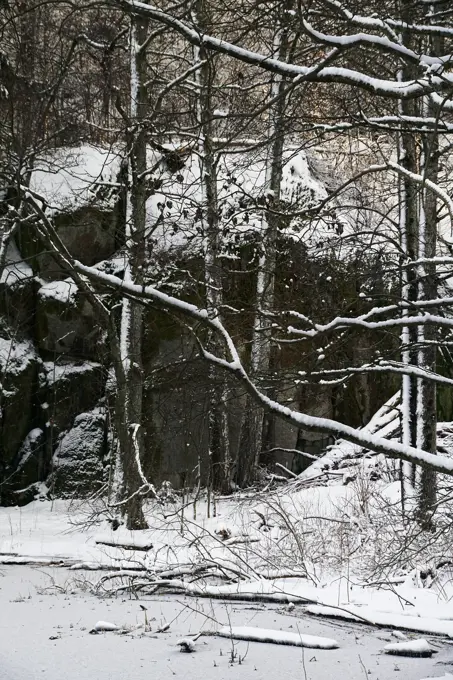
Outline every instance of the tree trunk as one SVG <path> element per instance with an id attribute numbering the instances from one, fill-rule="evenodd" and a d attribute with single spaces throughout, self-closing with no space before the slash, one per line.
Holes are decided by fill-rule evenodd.
<path id="1" fill-rule="evenodd" d="M 202 210 L 202 223 L 204 239 L 206 304 L 208 313 L 212 318 L 220 317 L 223 300 L 223 273 L 219 255 L 221 244 L 221 233 L 219 221 L 217 184 L 217 166 L 213 143 L 213 105 L 212 98 L 215 73 L 214 58 L 204 47 L 194 48 L 194 63 L 202 62 L 196 73 L 196 80 L 199 90 L 197 100 L 197 122 L 199 129 L 198 151 Z M 209 416 L 208 420 L 209 440 L 209 453 L 211 464 L 211 478 L 214 488 L 223 493 L 229 493 L 231 489 L 231 466 L 230 437 L 228 413 L 228 385 L 226 376 L 212 367 L 209 370 Z M 195 9 L 196 21 L 203 30 L 207 30 L 210 24 L 209 10 L 207 0 L 197 0 Z M 210 331 L 207 343 L 214 353 L 221 354 L 222 348 L 217 337 Z"/>
<path id="2" fill-rule="evenodd" d="M 262 391 L 266 391 L 265 382 L 268 377 L 271 363 L 271 325 L 269 316 L 275 305 L 275 280 L 279 215 L 275 215 L 279 209 L 281 186 L 285 127 L 284 115 L 286 104 L 286 99 L 283 92 L 284 82 L 281 76 L 275 75 L 272 80 L 270 98 L 276 102 L 270 108 L 268 125 L 269 147 L 266 169 L 265 187 L 269 209 L 264 213 L 262 221 L 262 239 L 258 265 L 256 299 L 256 309 L 252 340 L 250 366 L 250 378 L 256 381 Z M 236 474 L 237 484 L 242 487 L 252 483 L 255 479 L 263 443 L 264 411 L 254 403 L 251 397 L 247 395 L 240 435 Z M 282 61 L 286 60 L 288 49 L 288 33 L 285 23 L 285 16 L 293 2 L 287 0 L 280 10 L 273 42 L 273 57 Z"/>
<path id="3" fill-rule="evenodd" d="M 420 258 L 433 258 L 436 254 L 437 219 L 437 206 L 436 195 L 424 185 L 421 189 L 410 179 L 404 181 L 401 213 L 404 217 L 400 220 L 403 228 L 401 242 L 408 261 Z M 402 386 L 402 441 L 431 453 L 436 453 L 437 406 L 435 382 L 404 376 Z M 438 137 L 436 132 L 422 137 L 422 150 L 418 159 L 417 150 L 417 141 L 414 133 L 406 132 L 401 135 L 400 163 L 412 172 L 421 174 L 427 179 L 437 183 L 438 175 Z M 434 326 L 404 328 L 402 335 L 403 362 L 427 370 L 436 371 L 436 331 Z M 416 267 L 408 267 L 403 274 L 403 299 L 409 302 L 435 298 L 437 294 L 436 271 L 435 264 L 423 264 Z M 433 511 L 436 500 L 436 472 L 422 465 L 418 493 L 418 515 L 421 526 L 426 529 L 431 528 Z M 430 115 L 430 108 L 427 99 L 423 104 L 423 112 L 415 101 L 402 101 L 400 111 L 407 115 Z M 407 31 L 403 35 L 403 44 L 421 50 L 421 43 Z M 406 476 L 415 487 L 417 481 L 415 466 L 405 464 Z M 412 20 L 412 2 L 403 0 L 403 17 Z M 416 78 L 417 72 L 411 67 L 407 67 L 402 74 L 403 78 Z M 442 44 L 430 45 L 436 50 L 442 50 Z M 430 309 L 434 315 L 436 310 Z"/>
<path id="4" fill-rule="evenodd" d="M 434 454 L 437 453 L 437 397 L 436 382 L 419 379 L 418 383 L 417 414 L 417 447 Z M 429 188 L 422 187 L 420 202 L 420 221 L 419 258 L 432 258 L 436 257 L 437 235 L 437 197 Z M 418 505 L 419 522 L 426 531 L 432 528 L 432 518 L 437 498 L 436 472 L 423 465 L 421 470 Z M 427 325 L 419 328 L 418 334 L 419 348 L 418 362 L 420 367 L 430 371 L 436 372 L 437 335 L 435 326 Z M 439 163 L 438 159 L 439 143 L 437 130 L 425 136 L 423 140 L 421 171 L 426 179 L 438 183 Z M 419 267 L 419 300 L 428 299 L 435 299 L 438 295 L 436 269 L 435 263 L 425 263 Z M 443 47 L 443 39 L 433 37 L 431 48 L 434 53 L 440 54 Z M 428 115 L 433 112 L 427 100 L 424 112 Z M 431 313 L 436 315 L 436 310 L 432 308 Z"/>
<path id="5" fill-rule="evenodd" d="M 419 212 L 418 207 L 418 186 L 409 178 L 403 177 L 400 186 L 400 240 L 406 263 L 416 259 L 418 255 Z M 417 380 L 409 375 L 402 378 L 402 441 L 407 445 L 415 447 L 417 438 Z M 399 163 L 411 173 L 418 173 L 417 143 L 413 133 L 403 131 L 400 136 L 399 151 Z M 402 363 L 411 366 L 418 366 L 417 329 L 413 326 L 402 329 Z M 416 301 L 418 296 L 417 273 L 415 268 L 409 267 L 402 270 L 402 300 L 409 303 Z M 402 100 L 399 107 L 400 113 L 407 116 L 417 116 L 419 103 L 415 100 Z M 409 482 L 411 487 L 415 487 L 415 465 L 406 462 L 403 467 L 404 482 Z M 411 0 L 402 0 L 402 19 L 410 22 L 413 10 Z M 418 77 L 416 67 L 406 65 L 401 72 L 401 80 Z M 413 34 L 408 30 L 402 30 L 402 42 L 406 47 L 415 48 Z M 409 315 L 411 310 L 405 310 L 402 314 Z"/>
<path id="6" fill-rule="evenodd" d="M 142 430 L 143 375 L 142 360 L 143 307 L 138 303 L 124 297 L 122 303 L 120 337 L 120 364 L 115 366 L 117 379 L 116 422 L 122 470 L 122 489 L 121 494 L 124 498 L 123 511 L 126 516 L 127 529 L 143 529 L 148 527 L 142 510 L 142 496 L 139 490 L 143 485 L 141 474 L 141 464 L 144 440 Z M 146 115 L 147 94 L 146 89 L 146 51 L 140 49 L 147 37 L 148 21 L 131 17 L 130 46 L 131 81 L 130 122 L 128 136 L 128 176 L 126 222 L 126 248 L 124 281 L 143 285 L 146 215 L 146 186 L 144 174 L 146 170 L 146 138 L 144 126 L 140 124 Z"/>
<path id="7" fill-rule="evenodd" d="M 431 453 L 437 453 L 437 395 L 435 382 L 419 379 L 417 395 L 417 447 Z M 437 203 L 435 194 L 429 189 L 423 188 L 421 199 L 421 212 L 419 250 L 419 257 L 433 258 L 436 254 L 437 219 Z M 432 527 L 432 515 L 436 502 L 436 472 L 426 466 L 422 466 L 420 480 L 418 511 L 421 524 L 426 530 Z M 436 326 L 425 325 L 419 328 L 418 337 L 419 346 L 418 359 L 418 367 L 431 371 L 436 372 Z M 435 264 L 423 264 L 419 270 L 419 300 L 437 298 L 436 268 Z M 424 140 L 425 177 L 437 183 L 438 168 L 437 155 L 437 136 L 435 132 Z M 432 314 L 437 312 L 433 309 L 429 309 Z"/>

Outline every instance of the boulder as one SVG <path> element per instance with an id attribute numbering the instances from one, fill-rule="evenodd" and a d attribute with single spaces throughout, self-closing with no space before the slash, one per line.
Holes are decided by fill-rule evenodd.
<path id="1" fill-rule="evenodd" d="M 39 376 L 40 382 L 40 388 L 39 392 L 40 404 L 47 429 L 52 428 L 54 438 L 72 426 L 75 417 L 79 414 L 92 410 L 104 395 L 106 375 L 101 364 L 93 362 L 74 362 L 63 360 L 52 362 L 43 362 Z"/>
<path id="2" fill-rule="evenodd" d="M 89 266 L 112 256 L 117 248 L 118 210 L 115 206 L 108 210 L 102 210 L 94 206 L 85 206 L 71 212 L 62 212 L 54 215 L 54 220 L 57 232 L 63 243 L 74 258 Z M 33 257 L 34 266 L 41 277 L 52 280 L 64 278 L 66 275 L 55 260 L 52 255 L 33 243 L 33 234 L 31 234 L 27 242 L 24 237 L 21 243 L 23 252 Z"/>
<path id="3" fill-rule="evenodd" d="M 27 435 L 30 430 L 33 417 L 33 402 L 37 384 L 38 368 L 40 362 L 32 342 L 28 340 L 19 340 L 12 337 L 0 337 L 0 355 L 1 411 L 0 430 L 1 428 L 0 470 L 8 468 L 12 463 Z"/>
<path id="4" fill-rule="evenodd" d="M 24 505 L 32 500 L 42 492 L 42 485 L 39 480 L 43 479 L 46 468 L 45 434 L 40 428 L 34 428 L 26 436 L 17 454 L 4 471 L 4 481 L 1 488 L 1 500 L 3 505 Z"/>
<path id="5" fill-rule="evenodd" d="M 71 428 L 61 435 L 52 462 L 52 470 L 47 483 L 52 495 L 59 497 L 83 497 L 98 489 L 104 483 L 104 460 L 106 453 L 106 420 L 104 411 L 98 407 L 89 412 L 82 413 L 76 417 Z"/>
<path id="6" fill-rule="evenodd" d="M 87 301 L 85 296 L 70 279 L 58 281 L 43 282 L 38 291 L 36 310 L 36 336 L 38 349 L 43 352 L 49 352 L 96 360 L 106 355 L 105 334 L 99 325 L 91 304 Z"/>
<path id="7" fill-rule="evenodd" d="M 0 315 L 14 328 L 19 328 L 31 335 L 33 328 L 33 322 L 35 306 L 36 291 L 39 286 L 35 281 L 32 269 L 27 262 L 23 261 L 14 241 L 10 241 L 7 248 L 5 265 L 0 276 Z"/>

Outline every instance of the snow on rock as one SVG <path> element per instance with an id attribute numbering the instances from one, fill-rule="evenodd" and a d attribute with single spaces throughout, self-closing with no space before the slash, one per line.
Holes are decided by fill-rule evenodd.
<path id="1" fill-rule="evenodd" d="M 337 641 L 333 639 L 290 632 L 244 626 L 242 627 L 223 627 L 217 633 L 219 636 L 232 639 L 269 643 L 327 650 L 336 649 L 340 646 Z"/>
<path id="2" fill-rule="evenodd" d="M 118 177 L 121 165 L 120 149 L 106 149 L 90 145 L 77 147 L 57 150 L 39 160 L 31 179 L 31 189 L 43 197 L 52 213 L 73 212 L 85 207 L 94 206 L 102 210 L 111 209 L 119 188 Z M 147 200 L 147 229 L 156 249 L 162 252 L 183 248 L 197 252 L 203 248 L 202 213 L 202 198 L 198 157 L 192 153 L 177 173 L 171 172 L 161 154 L 150 148 L 147 151 L 147 165 L 155 169 L 151 182 L 155 181 L 159 191 L 153 190 Z M 218 168 L 218 197 L 223 235 L 222 255 L 226 257 L 234 244 L 249 237 L 251 233 L 260 231 L 263 227 L 264 199 L 271 202 L 272 196 L 266 184 L 266 158 L 262 151 L 222 156 Z M 283 202 L 295 209 L 313 208 L 328 196 L 324 184 L 313 175 L 305 152 L 285 149 L 283 161 L 281 194 Z M 304 241 L 309 248 L 338 239 L 337 227 L 341 216 L 336 216 L 335 221 L 325 218 L 314 220 L 308 228 L 306 220 L 290 219 L 284 233 L 290 238 Z"/>
<path id="3" fill-rule="evenodd" d="M 28 280 L 32 279 L 33 275 L 33 271 L 26 261 L 23 260 L 15 243 L 11 240 L 8 245 L 6 253 L 5 264 L 0 276 L 0 284 L 4 284 L 12 288 L 21 284 Z"/>
<path id="4" fill-rule="evenodd" d="M 100 620 L 102 621 L 98 621 L 90 632 L 92 634 L 101 632 L 105 632 L 118 631 L 119 627 L 115 624 Z"/>
<path id="5" fill-rule="evenodd" d="M 98 371 L 102 368 L 100 363 L 87 361 L 82 363 L 62 362 L 63 363 L 49 362 L 44 362 L 43 367 L 46 384 L 51 385 L 59 380 L 71 379 L 74 374 L 79 373 L 84 373 L 92 371 Z"/>
<path id="6" fill-rule="evenodd" d="M 10 374 L 18 375 L 24 371 L 31 363 L 37 360 L 37 356 L 34 346 L 31 341 L 27 340 L 20 341 L 13 338 L 8 339 L 0 337 L 0 367 L 2 372 Z"/>
<path id="7" fill-rule="evenodd" d="M 42 196 L 53 212 L 73 211 L 93 204 L 106 208 L 112 205 L 111 198 L 112 192 L 116 187 L 116 180 L 120 169 L 121 157 L 115 150 L 98 147 L 91 145 L 83 145 L 79 147 L 58 149 L 36 162 L 36 168 L 32 175 L 30 186 L 32 190 Z"/>
<path id="8" fill-rule="evenodd" d="M 235 244 L 249 239 L 263 228 L 264 201 L 272 200 L 272 194 L 266 186 L 266 159 L 262 152 L 244 153 L 238 155 L 221 157 L 218 169 L 218 202 L 223 234 L 222 257 L 234 257 Z M 147 201 L 147 224 L 157 251 L 177 250 L 184 247 L 196 252 L 203 248 L 202 211 L 202 199 L 198 158 L 193 154 L 186 161 L 176 179 L 175 174 L 164 172 L 159 179 L 161 183 L 160 191 L 152 194 Z M 327 196 L 326 190 L 310 171 L 305 153 L 287 150 L 285 154 L 282 175 L 282 200 L 293 208 L 313 207 Z M 301 230 L 301 221 L 291 220 L 285 235 L 312 245 L 313 231 Z M 316 242 L 331 236 L 332 228 L 326 221 L 319 220 L 316 225 Z M 320 236 L 319 228 L 323 230 Z"/>
<path id="9" fill-rule="evenodd" d="M 453 680 L 453 675 L 450 673 L 445 673 L 445 675 L 444 676 L 436 677 L 423 678 L 422 680 Z"/>
<path id="10" fill-rule="evenodd" d="M 395 630 L 397 631 L 392 631 L 392 636 L 400 640 L 407 640 L 407 636 L 403 633 L 401 631 Z"/>
<path id="11" fill-rule="evenodd" d="M 44 444 L 44 433 L 42 429 L 38 428 L 33 428 L 26 436 L 22 444 L 18 453 L 18 457 L 17 470 L 22 469 L 32 456 L 36 455 L 39 450 Z"/>
<path id="12" fill-rule="evenodd" d="M 305 153 L 300 152 L 286 159 L 286 163 L 283 169 L 281 195 L 282 200 L 290 204 L 301 203 L 307 205 L 317 200 L 319 201 L 327 196 L 327 192 L 313 176 L 308 165 L 307 157 Z"/>
<path id="13" fill-rule="evenodd" d="M 429 644 L 426 639 L 418 639 L 395 643 L 391 643 L 385 646 L 386 653 L 396 655 L 402 656 L 425 657 L 430 657 L 434 651 Z"/>
<path id="14" fill-rule="evenodd" d="M 78 289 L 77 285 L 70 279 L 64 279 L 66 280 L 53 281 L 44 283 L 38 290 L 38 295 L 42 298 L 46 298 L 58 301 L 59 302 L 67 304 L 74 304 L 75 302 L 76 296 Z"/>

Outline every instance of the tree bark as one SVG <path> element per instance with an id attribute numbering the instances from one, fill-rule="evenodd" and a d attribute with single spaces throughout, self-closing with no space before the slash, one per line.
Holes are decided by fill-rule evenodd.
<path id="1" fill-rule="evenodd" d="M 196 72 L 196 81 L 199 89 L 196 107 L 199 132 L 198 152 L 202 209 L 202 223 L 204 238 L 206 304 L 208 313 L 211 318 L 221 317 L 221 309 L 223 301 L 223 270 L 219 257 L 221 245 L 221 233 L 219 219 L 217 183 L 217 166 L 213 140 L 213 84 L 215 76 L 214 57 L 202 47 L 194 47 L 194 61 L 200 63 L 200 67 Z M 208 424 L 211 473 L 210 477 L 214 488 L 223 493 L 229 493 L 231 489 L 231 467 L 230 434 L 228 411 L 229 398 L 227 377 L 213 367 L 209 368 L 209 411 Z M 209 6 L 208 0 L 197 0 L 194 12 L 198 24 L 204 31 L 210 26 Z M 218 338 L 210 330 L 207 344 L 215 353 L 222 352 Z"/>
<path id="2" fill-rule="evenodd" d="M 417 447 L 432 453 L 437 453 L 437 393 L 435 381 L 420 380 L 418 381 L 417 436 Z M 420 199 L 420 224 L 419 257 L 435 258 L 437 249 L 437 196 L 429 189 L 423 186 Z M 427 530 L 433 528 L 432 520 L 437 498 L 437 489 L 436 472 L 426 466 L 422 466 L 420 480 L 418 506 L 419 520 L 423 528 Z M 438 134 L 436 130 L 431 134 L 423 136 L 422 171 L 426 179 L 437 184 L 439 171 L 439 143 Z M 435 372 L 437 348 L 435 343 L 437 334 L 435 326 L 426 325 L 418 330 L 419 350 L 418 363 L 420 367 Z M 427 263 L 419 267 L 419 300 L 428 299 L 436 299 L 438 295 L 436 269 L 435 263 Z M 443 48 L 443 39 L 433 38 L 430 45 L 432 53 L 440 53 Z M 432 111 L 428 100 L 425 104 L 425 112 L 428 116 Z M 437 313 L 433 308 L 432 313 Z"/>
<path id="3" fill-rule="evenodd" d="M 286 99 L 283 92 L 284 81 L 281 76 L 274 74 L 271 85 L 271 100 L 277 98 L 269 112 L 269 147 L 266 168 L 265 187 L 269 209 L 264 212 L 262 223 L 262 239 L 259 256 L 255 304 L 256 308 L 251 349 L 250 374 L 252 380 L 256 381 L 262 391 L 266 391 L 264 385 L 268 377 L 271 364 L 271 327 L 270 316 L 275 306 L 275 282 L 279 217 L 276 213 L 279 209 L 281 188 L 285 126 L 284 116 L 286 104 Z M 242 487 L 253 482 L 256 476 L 263 444 L 265 412 L 255 404 L 248 394 L 246 401 L 240 435 L 236 472 L 236 483 Z M 288 45 L 288 32 L 286 27 L 285 16 L 292 5 L 292 0 L 286 0 L 280 8 L 273 43 L 273 57 L 283 61 L 287 59 Z"/>
<path id="4" fill-rule="evenodd" d="M 407 261 L 415 260 L 418 255 L 419 221 L 418 198 L 418 186 L 409 178 L 405 177 L 401 180 L 400 203 L 400 239 L 403 252 Z M 407 445 L 415 447 L 417 438 L 417 379 L 407 375 L 402 378 L 402 441 Z M 399 163 L 411 173 L 417 173 L 419 168 L 416 139 L 412 131 L 403 131 L 400 136 Z M 417 342 L 417 327 L 405 327 L 402 332 L 402 362 L 407 365 L 418 366 Z M 417 272 L 415 268 L 409 267 L 402 271 L 402 299 L 409 303 L 416 301 L 418 297 Z M 406 116 L 416 116 L 419 112 L 418 100 L 402 100 L 399 107 L 400 113 Z M 414 487 L 416 470 L 413 464 L 405 464 L 403 473 L 406 480 Z M 409 23 L 412 17 L 412 4 L 410 0 L 402 0 L 402 19 Z M 406 64 L 401 71 L 401 79 L 418 77 L 416 66 Z M 402 31 L 402 42 L 406 47 L 415 48 L 413 34 L 407 29 Z"/>
<path id="5" fill-rule="evenodd" d="M 143 307 L 138 303 L 123 296 L 121 314 L 119 366 L 116 361 L 117 395 L 115 411 L 122 476 L 122 509 L 125 515 L 128 530 L 147 528 L 142 506 L 142 496 L 139 489 L 144 485 L 140 473 L 144 441 L 142 430 L 143 379 L 142 356 Z M 147 35 L 149 21 L 132 16 L 130 36 L 130 118 L 127 142 L 128 158 L 128 174 L 126 224 L 126 247 L 124 281 L 143 285 L 146 218 L 146 141 L 145 128 L 142 122 L 146 115 L 147 102 L 146 81 L 146 51 L 141 49 Z"/>

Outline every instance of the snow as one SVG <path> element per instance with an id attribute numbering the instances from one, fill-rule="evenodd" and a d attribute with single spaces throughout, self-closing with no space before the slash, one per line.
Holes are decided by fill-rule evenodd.
<path id="1" fill-rule="evenodd" d="M 1 273 L 0 279 L 0 283 L 12 287 L 22 284 L 26 281 L 32 279 L 33 275 L 32 269 L 27 262 L 23 260 L 16 245 L 13 240 L 10 240 L 7 247 L 5 265 Z"/>
<path id="2" fill-rule="evenodd" d="M 191 639 L 186 637 L 179 640 L 176 644 L 180 647 L 180 651 L 182 652 L 191 653 L 196 651 L 196 647 L 194 641 Z"/>
<path id="3" fill-rule="evenodd" d="M 163 172 L 159 178 L 162 183 L 161 190 L 150 196 L 147 201 L 147 227 L 156 250 L 165 252 L 184 248 L 184 254 L 200 252 L 203 248 L 202 222 L 198 217 L 198 206 L 203 205 L 199 163 L 197 156 L 193 153 L 186 161 L 177 182 L 173 173 Z M 221 227 L 223 231 L 222 253 L 225 257 L 233 253 L 235 243 L 247 241 L 262 229 L 263 206 L 259 207 L 258 203 L 264 193 L 269 197 L 269 190 L 266 186 L 266 175 L 267 159 L 261 151 L 221 157 L 218 167 L 218 197 Z M 302 151 L 296 153 L 286 150 L 284 160 L 282 182 L 282 198 L 294 210 L 312 207 L 326 197 L 326 190 L 319 181 L 315 179 L 309 169 L 306 154 Z M 330 239 L 333 235 L 331 226 L 326 220 L 319 220 L 308 229 L 298 218 L 293 218 L 284 233 L 290 238 L 304 241 L 308 247 L 313 247 L 319 240 Z M 154 165 L 155 160 L 150 157 L 147 164 Z"/>
<path id="4" fill-rule="evenodd" d="M 208 605 L 172 597 L 140 596 L 136 599 L 97 599 L 84 588 L 82 577 L 78 582 L 65 570 L 50 567 L 38 570 L 20 566 L 2 568 L 0 581 L 0 680 L 22 680 L 27 677 L 44 677 L 48 680 L 87 680 L 123 680 L 130 677 L 142 680 L 151 676 L 169 680 L 182 675 L 191 680 L 203 678 L 255 680 L 261 678 L 288 680 L 304 676 L 304 666 L 310 680 L 336 680 L 341 677 L 357 680 L 363 679 L 363 664 L 371 676 L 393 680 L 418 680 L 442 674 L 431 659 L 399 658 L 396 669 L 394 656 L 382 654 L 382 631 L 364 630 L 354 624 L 334 630 L 340 649 L 309 651 L 290 646 L 247 643 L 209 635 L 198 639 L 195 654 L 180 654 L 177 641 L 186 638 L 191 639 L 201 631 L 217 630 L 230 619 L 234 627 L 251 627 L 285 631 L 293 629 L 296 635 L 330 636 L 333 631 L 331 623 L 306 618 L 299 612 L 295 615 L 271 605 L 264 607 L 213 602 Z M 89 635 L 96 620 L 116 623 L 121 630 L 97 635 Z M 147 607 L 151 630 L 144 632 L 144 617 L 139 604 Z M 437 660 L 448 661 L 451 649 L 441 645 Z M 162 633 L 156 633 L 168 621 L 171 627 Z M 442 680 L 452 680 L 448 673 Z"/>
<path id="5" fill-rule="evenodd" d="M 43 298 L 52 299 L 65 304 L 74 304 L 78 290 L 77 285 L 70 279 L 65 279 L 65 280 L 46 282 L 39 288 L 38 295 Z"/>
<path id="6" fill-rule="evenodd" d="M 387 653 L 401 656 L 431 656 L 433 652 L 433 649 L 425 639 L 418 639 L 414 640 L 396 643 L 392 643 L 385 646 L 385 650 Z"/>
<path id="7" fill-rule="evenodd" d="M 38 160 L 30 181 L 30 189 L 40 195 L 50 207 L 50 212 L 64 212 L 68 210 L 76 210 L 94 204 L 106 207 L 111 206 L 111 199 L 112 191 L 115 187 L 121 161 L 119 153 L 113 149 L 107 149 L 87 144 L 79 147 L 60 149 Z M 99 199 L 101 193 L 107 195 L 103 200 Z"/>
<path id="8" fill-rule="evenodd" d="M 115 624 L 109 622 L 103 621 L 98 621 L 93 627 L 91 631 L 89 632 L 107 632 L 118 631 L 119 627 Z"/>
<path id="9" fill-rule="evenodd" d="M 58 381 L 68 379 L 76 373 L 83 373 L 101 370 L 102 367 L 100 363 L 89 361 L 75 363 L 68 361 L 61 361 L 61 363 L 53 362 L 43 362 L 42 366 L 45 377 L 46 383 L 50 385 Z"/>
<path id="10" fill-rule="evenodd" d="M 328 680 L 347 675 L 353 680 L 363 677 L 362 663 L 378 677 L 412 680 L 439 674 L 433 660 L 398 657 L 398 667 L 382 641 L 391 642 L 390 629 L 394 629 L 396 641 L 415 652 L 423 647 L 415 638 L 422 633 L 440 661 L 449 659 L 450 647 L 437 635 L 453 639 L 453 622 L 451 612 L 452 581 L 447 571 L 438 588 L 423 587 L 414 569 L 399 570 L 397 578 L 387 577 L 385 589 L 367 582 L 363 568 L 378 547 L 381 528 L 392 522 L 387 505 L 381 521 L 369 499 L 369 518 L 358 510 L 358 486 L 314 486 L 301 490 L 295 482 L 282 490 L 262 495 L 242 495 L 217 501 L 217 517 L 208 517 L 205 496 L 197 500 L 197 520 L 193 519 L 190 502 L 184 512 L 186 530 L 182 536 L 178 505 L 150 502 L 146 509 L 150 530 L 130 533 L 123 525 L 113 532 L 107 520 L 93 521 L 96 506 L 92 502 L 36 501 L 22 508 L 0 508 L 0 679 L 9 680 L 26 676 L 29 662 L 55 680 L 64 669 L 67 680 L 91 677 L 101 680 L 119 680 L 133 668 L 135 678 L 148 677 L 150 664 L 157 677 L 169 678 L 184 659 L 187 678 L 210 677 L 216 665 L 216 677 L 222 678 L 241 657 L 241 677 L 293 677 L 302 671 L 301 650 L 292 649 L 291 645 L 314 648 L 305 658 L 309 680 Z M 373 494 L 395 499 L 395 483 L 376 482 Z M 302 553 L 280 518 L 286 515 L 304 542 Z M 197 654 L 179 655 L 178 640 L 196 641 Z M 390 411 L 383 409 L 374 426 L 390 421 Z M 134 582 L 137 599 L 122 590 Z M 203 578 L 203 569 L 216 564 L 209 578 Z M 67 663 L 78 656 L 84 660 L 82 665 Z M 88 635 L 93 628 L 103 629 L 101 635 Z M 350 555 L 343 554 L 350 540 Z M 329 538 L 324 547 L 318 543 Z"/>
<path id="11" fill-rule="evenodd" d="M 339 647 L 338 641 L 332 639 L 308 635 L 303 635 L 291 632 L 273 630 L 250 627 L 224 627 L 219 630 L 218 634 L 223 637 L 246 640 L 265 643 L 271 643 L 316 649 L 335 649 Z"/>
<path id="12" fill-rule="evenodd" d="M 26 436 L 22 443 L 18 453 L 18 459 L 17 470 L 21 469 L 29 459 L 36 451 L 36 447 L 43 443 L 43 438 L 44 432 L 39 428 L 33 428 Z"/>
<path id="13" fill-rule="evenodd" d="M 424 615 L 425 616 L 410 615 L 405 613 L 401 614 L 393 612 L 383 612 L 371 607 L 362 605 L 359 606 L 351 605 L 337 609 L 320 605 L 308 605 L 306 611 L 312 614 L 352 620 L 361 620 L 367 622 L 372 625 L 401 628 L 410 631 L 422 633 L 428 633 L 436 635 L 442 635 L 453 638 L 453 621 L 443 620 L 441 616 L 437 617 Z"/>
<path id="14" fill-rule="evenodd" d="M 0 369 L 8 374 L 18 375 L 24 371 L 30 363 L 37 360 L 37 356 L 32 342 L 27 340 L 20 341 L 15 338 L 7 339 L 0 336 Z"/>
<path id="15" fill-rule="evenodd" d="M 290 209 L 291 216 L 281 234 L 287 238 L 303 242 L 312 254 L 334 247 L 338 257 L 347 255 L 356 250 L 357 244 L 344 238 L 351 237 L 359 228 L 354 209 L 344 210 L 334 201 L 332 215 L 307 220 L 302 213 L 308 208 L 314 208 L 328 198 L 326 187 L 332 180 L 331 174 L 325 173 L 322 179 L 314 176 L 310 166 L 314 159 L 321 158 L 325 150 L 319 148 L 308 157 L 304 151 L 295 149 L 289 144 L 285 150 L 281 191 L 283 200 Z M 184 167 L 177 173 L 170 172 L 161 154 L 148 147 L 147 154 L 147 166 L 155 169 L 150 180 L 158 183 L 160 189 L 152 192 L 147 201 L 147 222 L 148 238 L 156 254 L 184 250 L 184 256 L 203 252 L 203 230 L 198 208 L 202 203 L 198 157 L 193 153 L 184 157 Z M 105 209 L 112 206 L 117 188 L 116 178 L 120 165 L 120 151 L 87 145 L 74 149 L 61 150 L 44 162 L 43 167 L 34 173 L 32 182 L 34 190 L 40 192 L 45 200 L 50 202 L 53 210 L 76 210 L 81 207 L 92 205 Z M 266 181 L 266 156 L 263 150 L 242 152 L 221 157 L 218 167 L 218 197 L 222 230 L 222 257 L 237 257 L 237 244 L 253 239 L 262 230 L 263 198 L 269 199 L 272 195 Z M 375 236 L 381 235 L 382 247 L 389 247 L 388 240 L 383 240 L 380 227 Z M 390 161 L 379 168 L 387 170 L 395 164 Z M 171 150 L 179 149 L 177 143 L 165 145 Z M 105 183 L 105 195 L 99 191 Z M 443 192 L 442 199 L 446 201 L 447 193 Z"/>
<path id="16" fill-rule="evenodd" d="M 392 41 L 387 37 L 363 33 L 335 36 L 322 33 L 316 30 L 305 19 L 303 22 L 304 26 L 311 35 L 318 41 L 325 44 L 352 47 L 356 44 L 378 46 L 382 48 L 387 52 L 392 52 L 414 61 L 419 60 L 421 64 L 425 64 L 432 67 L 442 67 L 445 61 L 450 59 L 450 57 L 434 57 L 424 54 L 418 54 L 399 43 Z"/>
<path id="17" fill-rule="evenodd" d="M 117 179 L 121 161 L 119 150 L 83 145 L 79 147 L 59 150 L 41 159 L 32 175 L 30 189 L 43 198 L 53 212 L 74 211 L 93 204 L 102 209 L 111 208 L 118 188 Z M 147 166 L 156 168 L 154 175 L 162 184 L 161 190 L 152 193 L 147 202 L 147 227 L 149 235 L 159 252 L 186 247 L 193 252 L 202 250 L 203 235 L 196 217 L 196 207 L 202 201 L 198 159 L 195 153 L 189 156 L 177 177 L 167 170 L 161 155 L 149 147 L 147 154 Z M 263 207 L 256 206 L 256 202 L 266 190 L 266 155 L 261 151 L 222 157 L 218 170 L 219 203 L 224 234 L 224 249 L 227 256 L 229 244 L 234 243 L 236 234 L 242 239 L 261 229 Z M 325 189 L 312 175 L 304 151 L 295 153 L 289 149 L 285 153 L 282 184 L 282 199 L 298 209 L 312 207 L 327 196 Z M 296 218 L 291 221 L 287 234 L 295 239 L 304 239 L 309 247 L 323 240 L 330 240 L 334 234 L 329 220 L 318 220 L 308 230 L 304 223 Z M 55 283 L 47 285 L 42 293 L 51 296 L 54 287 L 57 300 L 66 295 Z M 219 116 L 225 112 L 219 110 Z"/>

